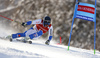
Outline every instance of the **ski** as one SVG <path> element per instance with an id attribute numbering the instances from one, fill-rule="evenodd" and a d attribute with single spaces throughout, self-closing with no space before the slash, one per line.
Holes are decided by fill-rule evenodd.
<path id="1" fill-rule="evenodd" d="M 9 38 L 11 39 L 9 39 L 5 37 L 0 37 L 0 39 L 6 40 L 11 42 L 18 41 L 20 42 L 32 44 L 32 41 L 30 40 L 26 40 L 14 39 Z"/>
<path id="2" fill-rule="evenodd" d="M 17 39 L 15 40 L 20 42 L 32 44 L 32 41 L 30 40 L 25 41 L 27 40 L 21 40 Z"/>

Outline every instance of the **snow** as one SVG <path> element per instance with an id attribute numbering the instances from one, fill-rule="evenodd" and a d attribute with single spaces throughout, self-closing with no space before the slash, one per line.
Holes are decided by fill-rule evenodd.
<path id="1" fill-rule="evenodd" d="M 94 56 L 93 51 L 94 50 L 88 50 L 72 47 L 71 46 L 69 51 L 67 50 L 67 46 L 54 44 L 55 43 L 51 42 L 51 45 L 46 45 L 44 44 L 45 40 L 37 39 L 38 40 L 33 40 L 33 43 L 31 44 L 18 42 L 14 41 L 15 42 L 11 42 L 0 39 L 0 58 L 100 58 L 100 52 L 96 51 L 96 53 Z"/>

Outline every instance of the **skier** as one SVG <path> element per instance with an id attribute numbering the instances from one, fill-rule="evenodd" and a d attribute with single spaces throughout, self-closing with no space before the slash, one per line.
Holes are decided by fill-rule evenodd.
<path id="1" fill-rule="evenodd" d="M 24 32 L 25 33 L 20 33 L 12 34 L 10 37 L 10 41 L 12 41 L 12 39 L 19 38 L 20 37 L 24 37 L 25 40 L 27 40 L 27 38 L 33 39 L 41 36 L 48 31 L 49 31 L 49 35 L 48 40 L 44 43 L 48 45 L 49 45 L 50 42 L 53 36 L 53 28 L 51 24 L 51 18 L 49 16 L 45 16 L 47 17 L 44 17 L 44 19 L 39 19 L 32 21 L 24 22 L 23 21 L 22 26 L 26 27 L 24 26 L 35 24 L 35 26 L 30 28 L 30 29 Z"/>

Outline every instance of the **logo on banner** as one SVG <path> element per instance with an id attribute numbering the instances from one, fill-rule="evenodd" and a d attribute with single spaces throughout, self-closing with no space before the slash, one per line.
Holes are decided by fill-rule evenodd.
<path id="1" fill-rule="evenodd" d="M 94 14 L 95 10 L 95 8 L 87 6 L 78 5 L 78 9 L 76 10 L 85 12 L 89 13 Z"/>

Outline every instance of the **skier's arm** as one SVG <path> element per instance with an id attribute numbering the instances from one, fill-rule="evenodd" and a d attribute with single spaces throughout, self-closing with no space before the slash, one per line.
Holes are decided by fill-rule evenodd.
<path id="1" fill-rule="evenodd" d="M 34 24 L 40 24 L 42 20 L 41 19 L 37 19 L 37 20 L 25 22 L 22 23 L 23 26 Z"/>
<path id="2" fill-rule="evenodd" d="M 41 19 L 37 19 L 37 20 L 25 22 L 28 24 L 26 25 L 36 24 L 40 24 L 42 20 Z"/>
<path id="3" fill-rule="evenodd" d="M 50 42 L 53 36 L 53 27 L 51 26 L 49 30 L 49 36 L 48 40 L 50 40 Z"/>
<path id="4" fill-rule="evenodd" d="M 49 35 L 48 40 L 44 43 L 48 45 L 49 45 L 50 42 L 53 36 L 53 27 L 51 26 L 49 30 Z"/>

